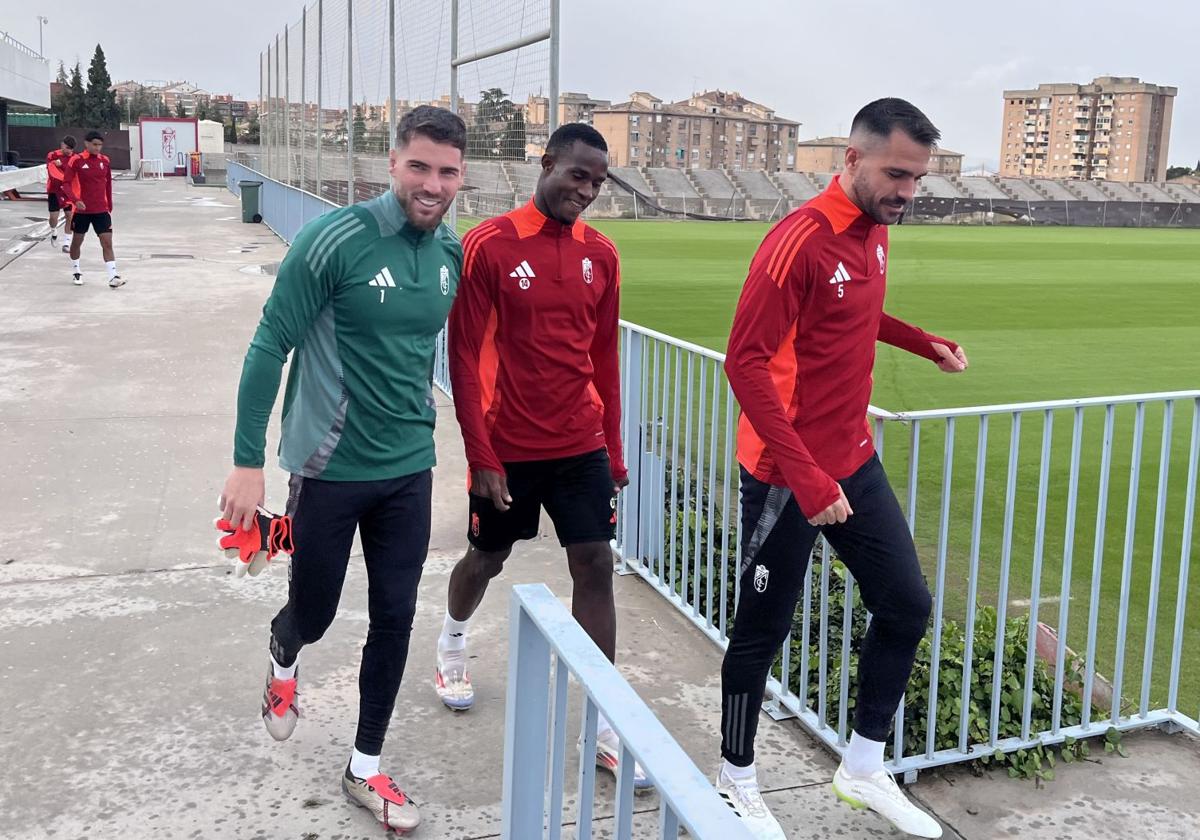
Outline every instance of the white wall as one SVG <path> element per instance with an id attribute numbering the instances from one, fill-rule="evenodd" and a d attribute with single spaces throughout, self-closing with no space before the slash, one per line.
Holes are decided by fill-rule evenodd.
<path id="1" fill-rule="evenodd" d="M 50 107 L 50 77 L 49 62 L 26 52 L 14 44 L 0 38 L 0 99 L 6 99 L 12 102 L 46 108 Z"/>

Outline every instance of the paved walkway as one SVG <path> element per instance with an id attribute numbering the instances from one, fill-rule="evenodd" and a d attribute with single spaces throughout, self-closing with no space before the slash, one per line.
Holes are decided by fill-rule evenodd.
<path id="1" fill-rule="evenodd" d="M 223 190 L 119 180 L 115 188 L 116 247 L 126 288 L 109 290 L 94 237 L 84 246 L 85 287 L 72 287 L 66 257 L 49 248 L 41 203 L 0 202 L 0 252 L 30 241 L 0 272 L 0 504 L 7 539 L 0 548 L 0 838 L 352 838 L 381 836 L 368 817 L 342 801 L 337 784 L 353 738 L 359 652 L 366 628 L 365 578 L 353 561 L 338 619 L 322 642 L 304 654 L 304 718 L 293 740 L 276 745 L 257 720 L 268 621 L 286 596 L 285 569 L 254 580 L 232 578 L 213 548 L 215 501 L 229 464 L 233 404 L 242 357 L 272 279 L 253 268 L 281 260 L 285 247 L 263 226 L 242 225 L 234 198 Z M 462 840 L 499 836 L 508 584 L 543 580 L 566 601 L 571 588 L 561 553 L 551 534 L 522 546 L 485 601 L 470 634 L 478 699 L 474 711 L 455 717 L 440 706 L 429 684 L 449 572 L 463 548 L 465 463 L 452 408 L 442 402 L 439 417 L 433 535 L 408 666 L 384 760 L 420 804 L 425 821 L 417 837 Z M 910 790 L 944 822 L 949 838 L 1194 838 L 1200 836 L 1200 755 L 1193 741 L 1153 733 L 1127 738 L 1133 757 L 1066 769 L 1047 787 L 956 770 L 926 775 Z M 618 578 L 620 669 L 701 768 L 710 772 L 718 762 L 719 654 L 639 579 Z M 767 799 L 793 838 L 899 838 L 881 819 L 837 806 L 827 786 L 836 763 L 793 723 L 763 719 L 759 761 Z M 639 799 L 638 836 L 650 836 L 658 804 L 655 796 Z M 270 472 L 269 503 L 283 505 L 283 475 Z M 612 782 L 602 778 L 597 813 L 611 813 Z"/>

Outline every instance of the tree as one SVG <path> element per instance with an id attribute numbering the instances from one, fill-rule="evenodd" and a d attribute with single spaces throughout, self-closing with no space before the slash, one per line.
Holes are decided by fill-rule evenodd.
<path id="1" fill-rule="evenodd" d="M 70 79 L 62 95 L 62 111 L 60 115 L 60 125 L 72 127 L 87 127 L 84 111 L 84 102 L 85 92 L 82 80 L 82 72 L 80 64 L 77 62 L 72 70 Z"/>
<path id="2" fill-rule="evenodd" d="M 367 134 L 366 145 L 366 150 L 376 153 L 385 154 L 388 150 L 388 126 L 384 123 L 378 123 L 370 128 Z"/>
<path id="3" fill-rule="evenodd" d="M 69 85 L 69 80 L 64 63 L 60 60 L 55 81 L 58 87 L 52 94 L 51 101 L 51 110 L 58 115 L 59 124 L 66 124 L 63 120 L 64 108 L 64 99 L 67 93 L 67 88 Z"/>
<path id="4" fill-rule="evenodd" d="M 115 128 L 119 126 L 120 116 L 115 94 L 112 89 L 112 81 L 107 69 L 105 54 L 98 43 L 88 70 L 88 84 L 84 96 L 83 113 L 86 125 L 97 128 Z"/>
<path id="5" fill-rule="evenodd" d="M 252 112 L 247 123 L 247 128 L 244 137 L 244 141 L 248 144 L 260 144 L 260 124 L 257 112 Z"/>
<path id="6" fill-rule="evenodd" d="M 226 143 L 235 144 L 238 142 L 237 137 L 237 133 L 235 123 L 232 117 L 224 121 L 224 140 Z"/>
<path id="7" fill-rule="evenodd" d="M 526 127 L 523 109 L 517 107 L 510 118 L 504 133 L 501 145 L 501 157 L 508 160 L 524 161 L 526 153 Z"/>
<path id="8" fill-rule="evenodd" d="M 213 118 L 210 113 L 207 101 L 199 98 L 195 113 L 195 118 L 198 120 L 209 120 Z"/>
<path id="9" fill-rule="evenodd" d="M 366 140 L 367 136 L 367 129 L 362 107 L 355 105 L 352 127 L 354 148 L 357 152 L 367 150 Z"/>
<path id="10" fill-rule="evenodd" d="M 1194 174 L 1196 170 L 1190 167 L 1184 166 L 1170 166 L 1166 172 L 1166 179 L 1171 180 L 1176 178 Z"/>
<path id="11" fill-rule="evenodd" d="M 185 108 L 183 104 L 182 100 L 177 100 L 177 102 L 174 114 L 175 118 L 185 118 L 188 116 Z"/>

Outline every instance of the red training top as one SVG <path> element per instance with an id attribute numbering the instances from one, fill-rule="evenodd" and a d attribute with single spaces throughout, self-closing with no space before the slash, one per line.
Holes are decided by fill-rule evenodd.
<path id="1" fill-rule="evenodd" d="M 620 384 L 618 354 L 619 260 L 614 243 L 580 220 L 568 227 L 543 215 L 531 201 L 523 207 L 474 227 L 463 239 L 464 260 L 458 294 L 449 317 L 449 360 L 455 405 L 471 469 L 503 470 L 503 463 L 564 458 L 607 447 L 613 478 L 619 480 L 626 476 L 620 433 Z"/>
<path id="2" fill-rule="evenodd" d="M 58 195 L 60 199 L 70 200 L 74 192 L 67 180 L 65 165 L 73 153 L 56 149 L 46 154 L 46 163 L 48 175 L 46 186 L 46 193 Z"/>
<path id="3" fill-rule="evenodd" d="M 74 181 L 73 197 L 76 202 L 82 201 L 85 207 L 76 211 L 86 214 L 112 213 L 112 188 L 111 165 L 109 158 L 102 154 L 94 155 L 89 150 L 71 157 L 66 165 L 67 178 Z"/>
<path id="4" fill-rule="evenodd" d="M 805 517 L 814 517 L 838 499 L 837 479 L 849 477 L 874 455 L 867 415 L 877 339 L 937 362 L 938 357 L 929 342 L 941 342 L 956 351 L 957 345 L 883 313 L 888 246 L 888 230 L 863 213 L 845 194 L 836 176 L 827 189 L 774 225 L 756 252 L 734 316 L 725 365 L 729 382 L 742 408 L 737 443 L 739 463 L 759 480 L 791 489 Z"/>

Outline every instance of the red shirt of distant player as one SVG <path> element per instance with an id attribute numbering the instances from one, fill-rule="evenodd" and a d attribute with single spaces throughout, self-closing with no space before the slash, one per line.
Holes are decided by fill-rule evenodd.
<path id="1" fill-rule="evenodd" d="M 61 201 L 70 201 L 74 191 L 67 177 L 66 165 L 74 152 L 65 152 L 60 149 L 54 149 L 46 155 L 46 163 L 48 175 L 46 190 L 47 194 L 57 195 Z"/>
<path id="2" fill-rule="evenodd" d="M 487 221 L 470 231 L 463 240 L 464 262 L 458 294 L 449 318 L 450 376 L 470 468 L 503 472 L 503 463 L 565 458 L 607 447 L 612 475 L 617 481 L 626 477 L 620 433 L 620 383 L 618 357 L 619 261 L 614 243 L 580 220 L 568 227 L 542 214 L 532 201 L 523 207 Z"/>
<path id="3" fill-rule="evenodd" d="M 85 206 L 76 210 L 84 214 L 112 213 L 112 183 L 110 159 L 104 155 L 85 151 L 71 157 L 66 166 L 68 180 L 74 180 L 74 200 L 83 202 Z"/>
<path id="4" fill-rule="evenodd" d="M 888 230 L 865 214 L 847 197 L 837 177 L 824 192 L 784 218 L 769 232 L 756 253 L 733 319 L 725 368 L 742 409 L 737 442 L 738 462 L 760 481 L 791 489 L 805 517 L 814 517 L 838 499 L 838 480 L 851 476 L 875 454 L 867 415 L 877 340 L 935 361 L 939 359 L 930 342 L 939 342 L 956 351 L 957 345 L 883 313 L 888 253 Z"/>

